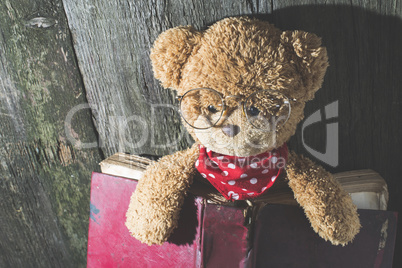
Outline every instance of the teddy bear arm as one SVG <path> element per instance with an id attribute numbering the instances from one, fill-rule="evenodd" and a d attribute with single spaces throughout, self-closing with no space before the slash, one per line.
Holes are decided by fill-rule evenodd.
<path id="1" fill-rule="evenodd" d="M 127 213 L 126 225 L 132 235 L 142 242 L 150 245 L 155 244 L 161 244 L 166 241 L 174 229 L 176 228 L 181 208 L 188 189 L 193 180 L 193 176 L 196 170 L 194 165 L 199 153 L 198 146 L 194 145 L 192 148 L 163 157 L 158 161 L 149 166 L 140 180 L 135 191 L 132 195 Z"/>
<path id="2" fill-rule="evenodd" d="M 303 208 L 313 228 L 321 237 L 335 245 L 345 245 L 353 239 L 360 229 L 360 223 L 356 207 L 353 203 L 350 196 L 344 191 L 339 183 L 333 177 L 329 172 L 309 159 L 302 156 L 298 156 L 294 152 L 290 153 L 286 169 L 287 173 L 288 184 L 293 191 L 296 200 Z"/>

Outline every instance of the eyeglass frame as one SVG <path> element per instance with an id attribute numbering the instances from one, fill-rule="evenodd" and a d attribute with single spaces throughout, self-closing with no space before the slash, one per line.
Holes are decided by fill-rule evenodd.
<path id="1" fill-rule="evenodd" d="M 197 88 L 189 90 L 182 95 L 177 96 L 176 99 L 179 100 L 179 111 L 181 116 L 186 123 L 191 127 L 195 129 L 198 129 L 203 130 L 211 128 L 218 124 L 221 120 L 223 118 L 224 118 L 228 110 L 227 108 L 226 110 L 226 102 L 225 102 L 227 98 L 234 98 L 238 99 L 242 97 L 234 95 L 231 95 L 224 97 L 223 94 L 213 89 L 209 88 Z M 219 118 L 215 123 L 210 126 L 206 128 L 202 128 L 196 127 L 192 125 L 187 121 L 182 112 L 181 107 L 182 101 L 185 96 L 189 93 L 196 90 L 204 90 L 202 89 L 211 91 L 217 93 L 217 95 L 221 98 L 222 104 L 223 104 L 221 113 Z M 295 101 L 297 100 L 295 99 L 289 99 L 288 97 L 277 90 L 262 89 L 252 93 L 243 101 L 239 101 L 241 104 L 243 114 L 245 115 L 247 119 L 254 128 L 259 129 L 263 129 L 255 126 L 251 121 L 248 114 L 245 111 L 245 106 L 247 102 L 250 98 L 251 97 L 259 92 L 265 91 L 272 92 L 278 92 L 283 95 L 282 96 L 286 98 L 285 102 L 283 103 L 287 103 L 289 107 L 289 111 L 287 117 L 285 121 L 278 129 L 276 127 L 275 131 L 277 131 L 283 126 L 284 126 L 290 117 L 291 111 L 291 107 L 290 100 Z"/>

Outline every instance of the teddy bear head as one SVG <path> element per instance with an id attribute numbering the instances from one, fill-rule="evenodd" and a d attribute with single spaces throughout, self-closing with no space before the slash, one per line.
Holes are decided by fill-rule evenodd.
<path id="1" fill-rule="evenodd" d="M 316 35 L 301 31 L 282 31 L 267 22 L 245 17 L 225 18 L 203 31 L 198 31 L 190 26 L 173 28 L 162 33 L 155 42 L 151 54 L 151 58 L 155 77 L 161 81 L 163 86 L 177 91 L 180 101 L 180 110 L 187 129 L 195 140 L 211 150 L 221 154 L 239 156 L 247 156 L 254 155 L 280 147 L 295 133 L 298 121 L 302 120 L 305 103 L 313 98 L 315 93 L 321 86 L 328 63 L 326 49 L 321 46 L 321 40 Z"/>

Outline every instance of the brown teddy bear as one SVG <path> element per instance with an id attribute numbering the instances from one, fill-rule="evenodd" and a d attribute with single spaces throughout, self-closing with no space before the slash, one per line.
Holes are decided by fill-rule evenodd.
<path id="1" fill-rule="evenodd" d="M 351 241 L 361 228 L 356 208 L 348 194 L 344 192 L 331 174 L 308 159 L 287 150 L 286 143 L 295 132 L 297 124 L 302 120 L 305 104 L 321 86 L 328 65 L 327 52 L 316 35 L 301 31 L 281 31 L 269 23 L 244 17 L 223 19 L 202 32 L 190 27 L 177 27 L 163 32 L 154 43 L 151 56 L 155 77 L 161 81 L 164 87 L 176 90 L 179 94 L 181 114 L 188 131 L 196 143 L 189 149 L 166 156 L 148 167 L 132 196 L 127 215 L 126 225 L 133 236 L 147 244 L 163 244 L 177 225 L 179 215 L 185 196 L 194 180 L 203 180 L 213 185 L 228 201 L 255 199 L 270 194 L 271 186 L 282 177 L 293 191 L 295 198 L 304 210 L 313 228 L 321 237 L 335 245 L 343 245 Z"/>

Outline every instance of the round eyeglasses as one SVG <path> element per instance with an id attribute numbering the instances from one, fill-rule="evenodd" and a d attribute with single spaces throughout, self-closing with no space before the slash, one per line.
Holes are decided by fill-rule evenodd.
<path id="1" fill-rule="evenodd" d="M 289 100 L 283 93 L 275 90 L 260 90 L 253 93 L 244 100 L 239 96 L 228 96 L 224 97 L 221 93 L 209 88 L 198 88 L 190 90 L 183 95 L 176 98 L 180 100 L 180 113 L 185 122 L 195 129 L 207 129 L 212 127 L 225 120 L 227 112 L 241 105 L 243 112 L 249 121 L 255 128 L 267 131 L 276 131 L 286 123 L 290 115 L 291 107 Z M 237 102 L 233 106 L 233 100 Z"/>

